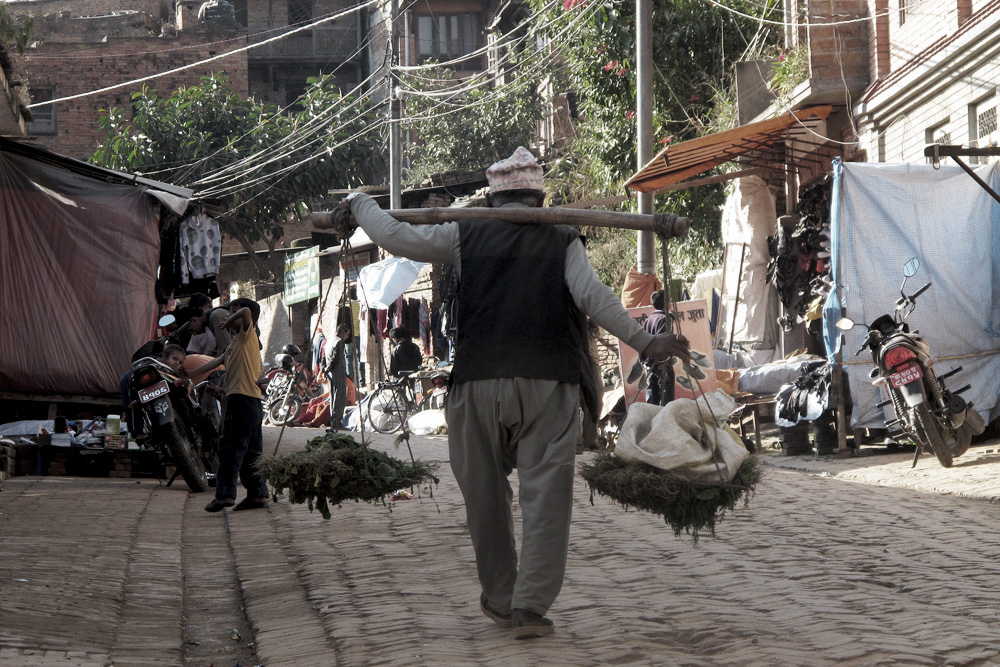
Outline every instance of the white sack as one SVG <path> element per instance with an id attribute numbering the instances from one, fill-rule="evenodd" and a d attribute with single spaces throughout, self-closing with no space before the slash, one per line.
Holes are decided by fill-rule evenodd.
<path id="1" fill-rule="evenodd" d="M 735 180 L 732 191 L 727 198 L 722 213 L 722 240 L 728 247 L 723 277 L 723 297 L 717 330 L 721 334 L 718 340 L 729 341 L 731 334 L 735 330 L 734 340 L 751 349 L 767 350 L 770 354 L 763 359 L 756 359 L 755 363 L 765 363 L 771 360 L 778 341 L 778 303 L 776 289 L 767 281 L 767 267 L 770 261 L 767 238 L 775 233 L 777 224 L 774 196 L 763 179 L 753 176 Z M 747 245 L 744 256 L 741 243 Z"/>
<path id="2" fill-rule="evenodd" d="M 415 413 L 408 418 L 408 425 L 410 432 L 414 435 L 439 435 L 447 433 L 447 425 L 444 410 L 436 409 L 427 409 Z"/>
<path id="3" fill-rule="evenodd" d="M 724 392 L 718 391 L 700 397 L 697 401 L 690 399 L 678 399 L 662 407 L 637 402 L 630 406 L 617 441 L 615 455 L 629 462 L 642 462 L 664 470 L 671 470 L 689 481 L 704 483 L 729 483 L 743 462 L 750 454 L 741 441 L 726 425 L 730 416 L 736 409 L 736 402 Z M 710 446 L 702 445 L 703 433 Z"/>

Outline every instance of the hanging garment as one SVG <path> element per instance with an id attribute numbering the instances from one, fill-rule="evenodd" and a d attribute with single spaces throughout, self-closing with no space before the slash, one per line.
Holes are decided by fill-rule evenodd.
<path id="1" fill-rule="evenodd" d="M 218 275 L 221 256 L 221 235 L 217 221 L 201 212 L 197 211 L 183 219 L 180 224 L 180 250 L 182 277 L 182 282 L 186 284 L 192 280 Z"/>
<path id="2" fill-rule="evenodd" d="M 420 332 L 420 303 L 419 299 L 413 298 L 407 298 L 405 305 L 403 326 L 412 339 L 419 339 L 421 335 Z"/>
<path id="3" fill-rule="evenodd" d="M 419 320 L 419 336 L 423 343 L 424 354 L 430 354 L 431 350 L 430 331 L 431 333 L 430 310 L 426 297 L 420 297 Z"/>
<path id="4" fill-rule="evenodd" d="M 358 333 L 359 355 L 362 360 L 367 359 L 367 354 L 370 331 L 370 310 L 359 305 L 359 324 Z"/>

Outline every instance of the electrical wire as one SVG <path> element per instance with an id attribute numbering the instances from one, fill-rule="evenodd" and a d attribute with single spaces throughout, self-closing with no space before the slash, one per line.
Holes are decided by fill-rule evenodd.
<path id="1" fill-rule="evenodd" d="M 801 23 L 793 23 L 785 21 L 776 21 L 762 18 L 745 13 L 714 0 L 703 0 L 710 4 L 733 14 L 764 23 L 777 26 L 781 26 L 792 31 L 799 27 L 808 26 L 816 28 L 855 24 L 860 23 L 867 23 L 881 16 L 888 16 L 895 10 L 888 8 L 882 12 L 876 12 L 869 16 L 841 21 L 821 22 L 816 22 L 816 18 L 824 18 L 820 16 L 813 16 L 812 22 L 807 15 L 807 20 Z M 929 2 L 933 0 L 916 0 L 911 7 L 916 7 Z"/>
<path id="2" fill-rule="evenodd" d="M 122 88 L 190 69 L 259 47 L 269 43 L 283 39 L 289 36 L 348 15 L 361 10 L 369 6 L 378 4 L 380 0 L 368 0 L 366 2 L 325 18 L 300 26 L 289 31 L 258 43 L 252 44 L 169 70 L 165 71 L 95 90 L 27 105 L 28 109 L 60 103 Z"/>
<path id="3" fill-rule="evenodd" d="M 177 163 L 166 169 L 144 172 L 143 175 L 152 175 L 166 173 L 174 174 L 176 179 L 182 182 L 201 164 L 211 160 L 221 152 L 225 151 L 227 147 L 221 147 L 211 154 L 188 163 Z M 368 36 L 348 58 L 330 72 L 327 76 L 332 76 L 365 49 L 373 42 L 373 35 L 369 31 Z M 285 137 L 280 144 L 272 145 L 250 156 L 243 157 L 243 162 L 250 160 L 256 155 L 282 150 L 286 148 L 288 137 Z M 376 72 L 364 79 L 345 96 L 351 96 L 362 89 L 374 78 Z M 282 116 L 299 101 L 297 101 L 278 109 L 271 118 Z M 248 137 L 252 130 L 236 138 L 237 142 Z M 338 109 L 337 114 L 343 113 L 345 109 Z M 226 167 L 230 168 L 239 163 L 234 163 Z M 175 173 L 177 169 L 185 169 L 179 173 Z"/>

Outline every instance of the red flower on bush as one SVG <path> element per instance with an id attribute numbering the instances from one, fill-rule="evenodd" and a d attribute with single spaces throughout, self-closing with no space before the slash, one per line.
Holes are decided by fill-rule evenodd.
<path id="1" fill-rule="evenodd" d="M 586 0 L 564 0 L 564 10 L 569 11 L 578 6 L 586 4 Z"/>
<path id="2" fill-rule="evenodd" d="M 614 69 L 619 67 L 619 60 L 613 60 L 604 65 L 603 68 L 604 71 L 611 71 Z"/>
<path id="3" fill-rule="evenodd" d="M 672 135 L 665 137 L 660 140 L 661 145 L 665 146 L 671 143 L 673 139 L 673 135 Z"/>
<path id="4" fill-rule="evenodd" d="M 635 110 L 630 110 L 626 112 L 625 116 L 628 120 L 632 120 L 635 118 L 636 114 Z"/>

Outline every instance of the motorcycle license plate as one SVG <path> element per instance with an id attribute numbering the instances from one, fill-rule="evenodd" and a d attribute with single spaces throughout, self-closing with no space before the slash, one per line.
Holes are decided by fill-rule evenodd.
<path id="1" fill-rule="evenodd" d="M 153 385 L 139 389 L 137 393 L 142 404 L 148 403 L 156 399 L 169 393 L 169 386 L 165 380 L 163 380 Z"/>
<path id="2" fill-rule="evenodd" d="M 922 368 L 918 365 L 914 364 L 898 372 L 894 373 L 889 376 L 890 383 L 895 389 L 919 380 L 923 377 Z"/>

